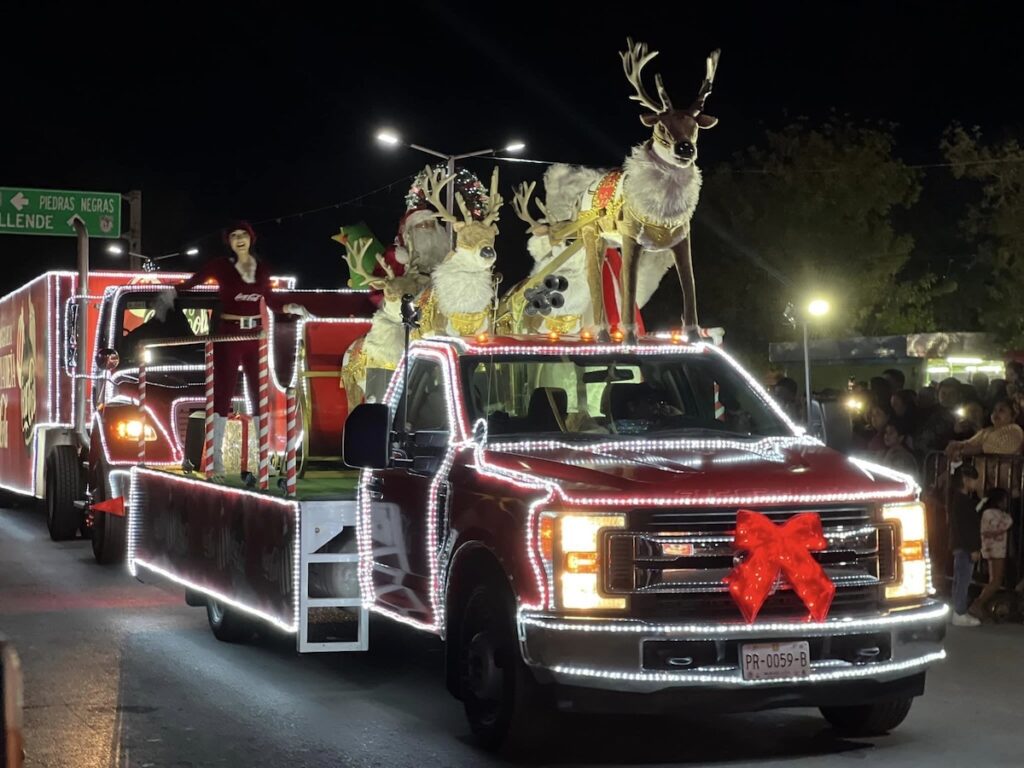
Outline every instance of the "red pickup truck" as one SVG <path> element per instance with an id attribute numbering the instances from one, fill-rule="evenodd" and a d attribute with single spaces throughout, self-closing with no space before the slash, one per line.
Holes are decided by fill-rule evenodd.
<path id="1" fill-rule="evenodd" d="M 802 433 L 737 363 L 715 345 L 647 339 L 632 347 L 558 338 L 484 338 L 420 341 L 411 348 L 408 371 L 398 370 L 385 403 L 359 405 L 346 424 L 345 462 L 362 467 L 358 496 L 358 538 L 362 600 L 371 610 L 446 638 L 448 688 L 462 700 L 474 732 L 486 745 L 529 738 L 540 731 L 546 706 L 566 711 L 729 709 L 814 706 L 837 728 L 861 734 L 886 732 L 900 723 L 923 690 L 926 667 L 942 658 L 946 606 L 933 599 L 923 507 L 911 477 L 839 454 Z"/>

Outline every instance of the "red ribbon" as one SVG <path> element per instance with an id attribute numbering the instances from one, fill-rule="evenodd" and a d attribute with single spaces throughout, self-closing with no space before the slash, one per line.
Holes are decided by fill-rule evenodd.
<path id="1" fill-rule="evenodd" d="M 747 558 L 733 569 L 725 579 L 730 593 L 748 623 L 752 623 L 772 590 L 778 576 L 782 573 L 809 611 L 810 618 L 821 622 L 827 616 L 835 591 L 835 585 L 810 553 L 827 549 L 828 543 L 823 534 L 820 516 L 816 513 L 799 513 L 778 526 L 765 515 L 751 510 L 738 510 L 734 549 L 749 552 Z"/>

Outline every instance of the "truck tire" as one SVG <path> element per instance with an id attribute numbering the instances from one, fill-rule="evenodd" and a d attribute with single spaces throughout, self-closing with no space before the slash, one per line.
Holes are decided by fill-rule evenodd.
<path id="1" fill-rule="evenodd" d="M 244 643 L 251 639 L 256 630 L 255 622 L 243 613 L 224 604 L 209 596 L 206 601 L 208 622 L 215 637 L 222 642 L 235 643 Z"/>
<path id="2" fill-rule="evenodd" d="M 126 518 L 103 512 L 93 513 L 92 542 L 92 549 L 96 562 L 102 565 L 121 563 L 126 555 Z M 105 468 L 101 467 L 97 474 L 101 478 L 97 487 L 93 492 L 93 502 L 106 500 Z"/>
<path id="3" fill-rule="evenodd" d="M 457 653 L 461 695 L 466 715 L 475 738 L 482 747 L 489 750 L 503 749 L 509 752 L 530 752 L 542 745 L 552 718 L 541 691 L 522 659 L 514 623 L 515 612 L 513 599 L 507 587 L 497 584 L 493 578 L 472 589 L 466 600 L 460 623 L 459 649 Z"/>
<path id="4" fill-rule="evenodd" d="M 45 497 L 44 501 L 47 518 L 47 526 L 52 540 L 57 541 L 73 539 L 83 524 L 83 515 L 73 504 L 82 497 L 82 474 L 77 451 L 72 445 L 59 445 L 52 450 L 47 458 L 45 466 Z"/>
<path id="5" fill-rule="evenodd" d="M 899 698 L 866 705 L 825 707 L 821 707 L 821 713 L 832 726 L 844 734 L 855 736 L 880 736 L 894 729 L 904 721 L 910 711 L 913 698 Z"/>

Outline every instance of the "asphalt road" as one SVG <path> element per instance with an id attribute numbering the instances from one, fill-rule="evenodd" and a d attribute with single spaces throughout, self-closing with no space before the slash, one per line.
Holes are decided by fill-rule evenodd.
<path id="1" fill-rule="evenodd" d="M 364 654 L 297 656 L 289 641 L 264 641 L 248 646 L 231 646 L 214 640 L 202 609 L 185 607 L 180 590 L 134 581 L 123 569 L 96 566 L 88 542 L 50 543 L 42 517 L 26 507 L 0 510 L 0 631 L 14 641 L 24 666 L 27 766 L 74 768 L 170 766 L 479 766 L 505 763 L 474 748 L 459 705 L 443 688 L 441 643 L 433 638 L 379 619 L 371 625 L 371 650 Z M 907 721 L 890 736 L 867 740 L 839 739 L 814 711 L 794 710 L 683 720 L 630 718 L 566 719 L 544 765 L 767 765 L 848 766 L 867 759 L 874 766 L 965 765 L 1024 765 L 1020 701 L 1024 683 L 1024 627 L 1008 625 L 949 630 L 949 660 L 930 673 L 925 697 L 918 699 Z"/>

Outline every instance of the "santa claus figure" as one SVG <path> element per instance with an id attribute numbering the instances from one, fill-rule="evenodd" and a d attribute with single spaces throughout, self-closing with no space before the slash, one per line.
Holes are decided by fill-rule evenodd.
<path id="1" fill-rule="evenodd" d="M 241 367 L 250 393 L 258 392 L 259 372 L 259 342 L 255 337 L 264 329 L 261 303 L 265 303 L 268 310 L 305 317 L 309 314 L 301 305 L 283 302 L 272 292 L 269 266 L 253 254 L 251 247 L 256 242 L 256 235 L 249 222 L 239 221 L 224 229 L 223 238 L 232 253 L 210 261 L 192 276 L 175 287 L 160 294 L 155 307 L 156 315 L 162 319 L 175 301 L 177 293 L 211 281 L 216 281 L 221 312 L 215 335 L 253 335 L 252 339 L 214 344 L 214 399 L 213 480 L 223 480 L 225 475 L 222 449 L 225 430 Z M 254 433 L 259 435 L 259 414 L 255 410 Z"/>

